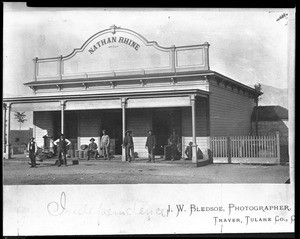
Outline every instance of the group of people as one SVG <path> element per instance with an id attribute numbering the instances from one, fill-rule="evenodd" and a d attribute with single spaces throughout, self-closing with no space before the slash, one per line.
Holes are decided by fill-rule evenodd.
<path id="1" fill-rule="evenodd" d="M 125 137 L 123 141 L 123 147 L 125 147 L 126 151 L 126 161 L 130 162 L 135 159 L 134 150 L 134 146 L 133 139 L 131 134 L 132 132 L 131 130 L 127 130 L 125 133 Z M 148 131 L 148 135 L 146 141 L 145 148 L 147 149 L 148 153 L 148 162 L 155 162 L 155 156 L 156 138 L 151 129 L 149 130 Z M 173 130 L 168 142 L 171 148 L 171 159 L 172 161 L 176 160 L 176 154 L 178 150 L 178 145 L 180 145 L 180 139 L 176 132 L 176 130 Z M 185 150 L 185 154 L 187 157 L 187 159 L 191 160 L 192 158 L 192 152 L 193 142 L 189 142 L 189 144 L 186 148 Z"/>
<path id="2" fill-rule="evenodd" d="M 67 165 L 67 156 L 66 158 L 67 151 L 67 147 L 72 143 L 67 139 L 65 138 L 64 134 L 61 134 L 59 139 L 56 140 L 52 143 L 58 147 L 58 154 L 59 156 L 57 165 L 58 165 L 59 168 L 63 163 L 66 167 Z M 31 161 L 30 166 L 31 164 L 31 168 L 36 168 L 36 156 L 38 149 L 38 147 L 35 141 L 35 137 L 31 137 L 28 146 L 29 157 Z M 62 160 L 62 155 L 64 159 L 64 161 L 62 161 Z"/>
<path id="3" fill-rule="evenodd" d="M 71 141 L 67 139 L 64 135 L 65 134 L 61 134 L 59 139 L 55 140 L 53 143 L 57 148 L 58 157 L 57 166 L 60 167 L 61 165 L 68 166 L 67 161 L 67 156 L 66 158 L 68 146 L 71 144 Z M 31 168 L 36 168 L 37 166 L 36 161 L 36 157 L 38 149 L 38 147 L 35 141 L 35 137 L 31 137 L 27 149 L 29 153 L 29 157 L 31 161 L 30 166 L 31 164 Z M 99 157 L 103 155 L 105 159 L 110 159 L 109 149 L 110 145 L 110 139 L 108 135 L 106 134 L 106 130 L 102 130 L 103 136 L 101 137 L 102 155 L 99 155 Z M 91 142 L 88 146 L 88 160 L 90 159 L 91 155 L 94 155 L 95 159 L 98 155 L 98 146 L 97 145 L 94 138 L 91 138 L 90 141 Z"/>
<path id="4" fill-rule="evenodd" d="M 130 162 L 134 160 L 135 160 L 134 144 L 131 130 L 127 130 L 125 133 L 125 138 L 124 136 L 122 147 L 125 148 L 126 161 Z M 156 143 L 156 139 L 154 135 L 152 130 L 149 130 L 147 139 L 145 147 L 148 151 L 148 162 L 155 162 L 154 150 L 155 148 Z M 105 130 L 103 130 L 103 135 L 101 138 L 101 142 L 102 154 L 104 157 L 104 159 L 110 159 L 109 149 L 110 147 L 110 139 Z M 96 143 L 94 138 L 89 139 L 91 142 L 88 147 L 88 160 L 90 159 L 91 155 L 95 155 L 94 157 L 96 160 L 98 153 L 98 147 Z"/>
<path id="5" fill-rule="evenodd" d="M 103 134 L 100 141 L 101 147 L 101 155 L 98 151 L 98 146 L 95 142 L 95 138 L 91 138 L 88 147 L 87 154 L 88 152 L 88 161 L 93 154 L 95 159 L 102 156 L 106 159 L 110 160 L 110 139 L 105 129 L 101 131 Z M 67 158 L 66 156 L 68 147 L 71 143 L 62 133 L 59 138 L 52 143 L 57 146 L 58 150 L 58 161 L 57 165 L 59 168 L 62 164 L 67 166 Z M 127 130 L 124 137 L 122 147 L 125 148 L 126 161 L 130 162 L 135 159 L 134 144 L 131 130 Z M 156 138 L 151 129 L 148 130 L 148 134 L 145 145 L 145 149 L 147 149 L 148 153 L 148 162 L 155 162 L 155 156 Z M 31 162 L 31 167 L 36 167 L 36 156 L 38 147 L 32 136 L 28 145 L 28 149 L 29 155 Z M 177 135 L 174 129 L 169 139 L 169 144 L 171 147 L 171 160 L 175 160 L 176 157 L 177 147 L 179 143 L 179 136 Z M 191 141 L 189 145 L 186 149 L 185 153 L 188 157 L 190 160 L 192 156 L 192 152 L 191 148 L 193 143 Z"/>
<path id="6" fill-rule="evenodd" d="M 127 130 L 125 133 L 125 137 L 123 141 L 123 145 L 121 145 L 125 148 L 126 154 L 125 152 L 126 157 L 126 161 L 130 162 L 133 160 L 135 160 L 134 145 L 132 135 L 131 136 L 132 131 L 131 130 Z M 148 130 L 148 134 L 146 142 L 145 147 L 148 151 L 148 162 L 155 162 L 155 158 L 154 151 L 156 143 L 156 139 L 154 134 L 153 136 L 153 132 L 152 130 Z"/>
<path id="7" fill-rule="evenodd" d="M 88 160 L 90 160 L 91 156 L 94 155 L 94 159 L 96 159 L 98 157 L 104 157 L 104 159 L 106 159 L 110 160 L 110 138 L 105 129 L 103 131 L 102 129 L 102 134 L 103 134 L 100 141 L 101 147 L 101 154 L 99 154 L 98 150 L 98 146 L 95 142 L 95 139 L 93 138 L 90 139 L 90 143 L 91 142 L 88 146 L 88 152 L 87 150 L 88 156 Z"/>

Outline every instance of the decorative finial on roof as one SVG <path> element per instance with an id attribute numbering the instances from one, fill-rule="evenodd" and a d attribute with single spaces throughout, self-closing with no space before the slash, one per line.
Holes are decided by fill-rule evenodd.
<path id="1" fill-rule="evenodd" d="M 115 34 L 116 32 L 116 28 L 120 28 L 121 27 L 117 27 L 114 23 L 111 27 L 110 25 L 111 30 L 112 28 L 113 30 L 112 34 Z"/>

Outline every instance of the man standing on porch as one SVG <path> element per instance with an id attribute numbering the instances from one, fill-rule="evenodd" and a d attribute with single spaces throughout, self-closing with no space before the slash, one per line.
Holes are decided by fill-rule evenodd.
<path id="1" fill-rule="evenodd" d="M 104 157 L 104 159 L 106 159 L 110 160 L 109 150 L 110 144 L 110 137 L 106 134 L 106 130 L 104 129 L 102 130 L 103 136 L 101 138 L 101 145 Z"/>
<path id="2" fill-rule="evenodd" d="M 63 153 L 64 161 L 65 166 L 67 166 L 67 160 L 66 156 L 67 150 L 67 146 L 68 146 L 72 143 L 67 139 L 65 137 L 63 133 L 62 135 L 61 133 L 60 138 L 53 142 L 54 144 L 54 145 L 58 146 L 58 167 L 60 167 L 62 162 L 62 155 Z"/>
<path id="3" fill-rule="evenodd" d="M 131 135 L 132 131 L 131 130 L 127 130 L 125 133 L 125 137 L 123 141 L 123 147 L 125 147 L 126 151 L 126 161 L 130 162 L 130 161 L 135 159 L 134 150 L 134 146 L 133 139 Z M 131 150 L 131 154 L 130 156 L 130 152 Z"/>
<path id="4" fill-rule="evenodd" d="M 151 162 L 151 160 L 154 164 L 155 160 L 154 149 L 155 149 L 156 141 L 155 134 L 154 136 L 152 130 L 150 130 L 149 129 L 148 134 L 145 147 L 148 151 L 148 162 Z"/>

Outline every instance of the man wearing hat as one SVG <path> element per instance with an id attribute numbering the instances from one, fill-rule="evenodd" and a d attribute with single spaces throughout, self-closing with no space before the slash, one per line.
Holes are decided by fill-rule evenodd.
<path id="1" fill-rule="evenodd" d="M 132 131 L 131 130 L 127 130 L 125 133 L 125 136 L 123 142 L 123 147 L 125 147 L 126 151 L 126 161 L 130 162 L 131 160 L 135 160 L 134 150 L 134 146 L 133 139 L 131 135 Z M 130 152 L 131 150 L 131 154 L 130 156 Z"/>
<path id="2" fill-rule="evenodd" d="M 92 154 L 96 155 L 94 157 L 94 159 L 96 159 L 98 155 L 98 151 L 97 149 L 98 147 L 96 143 L 95 144 L 95 139 L 93 138 L 91 138 L 90 141 L 91 142 L 88 147 L 88 157 L 87 161 L 88 160 L 90 159 L 90 155 Z"/>
<path id="3" fill-rule="evenodd" d="M 150 130 L 149 129 L 148 134 L 145 147 L 148 151 L 148 162 L 152 162 L 151 161 L 155 162 L 154 150 L 155 148 L 156 142 L 156 138 L 153 134 L 152 130 Z"/>
<path id="4" fill-rule="evenodd" d="M 54 145 L 58 146 L 58 167 L 60 167 L 62 162 L 62 155 L 63 153 L 64 161 L 65 166 L 67 166 L 67 160 L 66 156 L 67 150 L 67 146 L 68 146 L 72 143 L 67 139 L 65 137 L 63 133 L 62 135 L 61 133 L 60 138 L 53 142 Z"/>
<path id="5" fill-rule="evenodd" d="M 33 140 L 36 138 L 32 137 L 31 136 L 28 146 L 29 157 L 31 161 L 31 168 L 36 168 L 36 155 L 38 148 L 36 142 Z"/>
<path id="6" fill-rule="evenodd" d="M 105 159 L 111 160 L 110 159 L 109 151 L 110 145 L 110 137 L 106 134 L 106 130 L 104 128 L 102 131 L 103 134 L 101 138 L 101 146 L 104 158 Z"/>

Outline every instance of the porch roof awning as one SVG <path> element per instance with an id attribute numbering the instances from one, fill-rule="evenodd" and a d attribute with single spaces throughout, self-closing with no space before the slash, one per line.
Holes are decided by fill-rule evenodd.
<path id="1" fill-rule="evenodd" d="M 71 103 L 66 108 L 66 110 L 89 109 L 106 109 L 121 108 L 121 99 L 124 98 L 128 99 L 128 107 L 132 108 L 149 107 L 177 107 L 189 106 L 188 99 L 190 95 L 194 95 L 197 97 L 206 97 L 211 93 L 197 89 L 193 90 L 172 90 L 152 92 L 132 92 L 109 94 L 68 95 L 66 96 L 37 96 L 29 97 L 7 98 L 2 101 L 5 103 L 12 103 L 14 110 L 32 111 L 36 110 L 47 111 L 60 110 L 59 100 L 63 100 Z M 159 100 L 160 104 L 156 104 Z M 90 103 L 88 104 L 82 104 L 84 103 Z"/>

